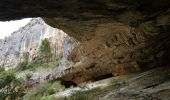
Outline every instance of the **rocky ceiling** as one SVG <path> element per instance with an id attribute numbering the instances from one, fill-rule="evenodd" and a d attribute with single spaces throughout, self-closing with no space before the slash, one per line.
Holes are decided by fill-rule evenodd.
<path id="1" fill-rule="evenodd" d="M 18 19 L 29 17 L 41 17 L 51 26 L 59 28 L 63 30 L 69 35 L 73 37 L 81 43 L 81 45 L 73 50 L 71 54 L 69 55 L 68 60 L 73 63 L 73 67 L 74 66 L 81 62 L 81 66 L 84 68 L 80 70 L 74 70 L 73 74 L 66 74 L 65 79 L 69 80 L 73 80 L 78 83 L 91 79 L 95 75 L 99 76 L 108 73 L 112 73 L 116 75 L 139 71 L 139 70 L 152 68 L 157 66 L 161 66 L 169 63 L 170 53 L 170 35 L 169 31 L 170 25 L 170 0 L 0 0 L 0 20 L 2 21 Z M 74 77 L 76 74 L 76 78 Z"/>
<path id="2" fill-rule="evenodd" d="M 47 17 L 45 18 L 44 18 L 49 24 L 55 27 L 61 28 L 69 33 L 71 32 L 74 34 L 76 33 L 80 35 L 78 36 L 74 36 L 79 40 L 88 39 L 90 38 L 89 33 L 93 34 L 94 32 L 95 27 L 100 23 L 107 23 L 112 21 L 116 21 L 124 23 L 129 25 L 134 26 L 138 25 L 143 22 L 151 19 L 157 17 L 161 13 L 165 12 L 169 9 L 170 1 L 168 0 L 1 0 L 0 3 L 0 20 L 4 21 L 9 20 L 19 19 L 29 17 Z M 85 35 L 88 34 L 88 36 Z"/>

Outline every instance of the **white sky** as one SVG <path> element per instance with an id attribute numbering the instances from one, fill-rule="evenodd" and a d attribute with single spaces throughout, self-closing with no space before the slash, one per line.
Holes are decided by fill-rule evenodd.
<path id="1" fill-rule="evenodd" d="M 2 39 L 6 36 L 8 36 L 13 32 L 17 30 L 21 27 L 25 26 L 31 19 L 32 18 L 27 18 L 25 19 L 12 21 L 2 22 L 0 20 L 0 39 Z"/>

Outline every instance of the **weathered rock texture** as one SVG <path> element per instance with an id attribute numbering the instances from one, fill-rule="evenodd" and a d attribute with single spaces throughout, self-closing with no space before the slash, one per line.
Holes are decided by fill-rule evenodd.
<path id="1" fill-rule="evenodd" d="M 57 74 L 64 76 L 62 78 L 66 80 L 71 80 L 77 83 L 83 82 L 105 74 L 111 73 L 114 75 L 118 75 L 125 74 L 133 72 L 140 71 L 158 66 L 165 64 L 165 65 L 169 64 L 170 50 L 170 36 L 169 32 L 170 24 L 170 7 L 169 9 L 170 1 L 168 0 L 28 0 L 25 1 L 21 0 L 0 0 L 0 7 L 1 10 L 0 15 L 0 20 L 6 20 L 17 19 L 25 17 L 31 17 L 38 16 L 43 17 L 46 23 L 54 27 L 60 28 L 73 38 L 81 44 L 75 48 L 71 51 L 69 55 L 66 59 L 71 63 L 71 66 L 64 66 L 67 68 L 59 68 L 64 70 Z"/>
<path id="2" fill-rule="evenodd" d="M 62 58 L 58 68 L 53 72 L 55 73 L 57 78 L 63 76 L 61 75 L 65 74 L 64 70 L 66 71 L 69 69 L 67 68 L 72 68 L 74 66 L 74 62 L 70 61 L 69 60 L 68 58 L 71 53 L 74 49 L 75 48 L 79 46 L 80 44 L 78 41 L 73 38 L 69 36 L 66 36 L 63 42 L 63 58 Z"/>
<path id="3" fill-rule="evenodd" d="M 110 7 L 111 12 L 114 16 L 108 18 L 108 15 L 104 17 L 84 19 L 69 20 L 65 20 L 66 22 L 62 21 L 63 25 L 60 27 L 65 27 L 63 29 L 68 25 L 66 32 L 70 35 L 73 36 L 78 44 L 75 49 L 70 49 L 71 51 L 67 58 L 69 65 L 65 66 L 62 66 L 58 69 L 64 69 L 59 71 L 59 75 L 65 80 L 73 81 L 76 83 L 80 83 L 91 80 L 110 73 L 114 76 L 135 72 L 142 71 L 169 63 L 169 59 L 170 53 L 169 54 L 170 44 L 170 38 L 168 29 L 170 24 L 170 9 L 164 9 L 149 11 L 155 8 L 140 8 L 140 2 L 139 4 L 139 9 L 136 4 L 130 6 L 127 3 L 119 2 L 117 3 L 113 3 L 111 9 Z M 56 18 L 54 22 L 59 22 L 62 20 Z M 68 29 L 72 29 L 74 31 L 67 31 Z M 46 23 L 51 23 L 48 19 Z M 56 26 L 61 24 L 51 24 Z"/>
<path id="4" fill-rule="evenodd" d="M 4 67 L 7 69 L 15 67 L 19 62 L 22 62 L 23 58 L 23 54 L 27 52 L 29 53 L 29 61 L 33 60 L 36 56 L 37 57 L 40 45 L 41 45 L 41 41 L 46 38 L 49 39 L 50 44 L 52 49 L 52 54 L 55 56 L 63 52 L 63 42 L 65 35 L 66 34 L 62 31 L 51 27 L 46 24 L 45 24 L 43 20 L 39 18 L 34 18 L 25 26 L 14 32 L 8 37 L 0 41 L 0 57 L 1 55 L 0 62 L 0 66 Z"/>
<path id="5" fill-rule="evenodd" d="M 127 75 L 123 75 L 105 79 L 91 83 L 82 84 L 81 86 L 73 88 L 68 89 L 64 91 L 57 93 L 56 96 L 58 98 L 64 98 L 73 94 L 75 98 L 75 91 L 79 91 L 77 92 L 78 94 L 76 95 L 80 95 L 81 93 L 81 98 L 85 98 L 88 100 L 169 100 L 170 90 L 170 69 L 167 67 L 165 66 L 163 67 L 153 69 L 140 73 L 131 74 Z M 74 99 L 77 100 L 79 99 Z"/>

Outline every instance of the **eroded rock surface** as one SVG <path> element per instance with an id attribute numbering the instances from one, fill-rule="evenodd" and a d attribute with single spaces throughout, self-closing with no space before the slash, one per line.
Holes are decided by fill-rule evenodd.
<path id="1" fill-rule="evenodd" d="M 161 65 L 168 64 L 169 54 L 169 39 L 170 39 L 168 31 L 168 26 L 164 29 L 160 28 L 163 26 L 156 26 L 159 24 L 157 21 L 155 25 L 155 20 L 151 21 L 148 21 L 140 24 L 139 26 L 135 27 L 130 26 L 122 23 L 112 22 L 99 25 L 94 33 L 95 34 L 92 39 L 85 41 L 81 41 L 79 46 L 73 49 L 70 53 L 67 58 L 71 65 L 66 66 L 68 70 L 64 70 L 65 74 L 63 78 L 66 80 L 71 80 L 77 83 L 81 83 L 103 75 L 111 73 L 115 76 L 125 74 L 141 71 L 159 66 Z M 161 19 L 157 19 L 158 21 Z"/>

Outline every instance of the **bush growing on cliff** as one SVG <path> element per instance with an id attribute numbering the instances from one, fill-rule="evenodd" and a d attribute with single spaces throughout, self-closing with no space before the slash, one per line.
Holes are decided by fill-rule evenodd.
<path id="1" fill-rule="evenodd" d="M 19 63 L 16 68 L 17 71 L 22 71 L 26 69 L 27 69 L 28 66 L 27 66 L 29 62 L 29 54 L 30 53 L 27 52 L 23 53 L 23 62 Z"/>
<path id="2" fill-rule="evenodd" d="M 25 87 L 24 82 L 19 79 L 17 79 L 15 74 L 13 72 L 9 71 L 5 71 L 1 73 L 0 76 L 0 100 L 7 100 L 5 99 L 10 100 L 14 100 L 19 98 L 23 98 L 21 97 L 23 96 L 25 91 Z"/>
<path id="3" fill-rule="evenodd" d="M 48 39 L 44 39 L 44 41 L 43 39 L 39 50 L 40 52 L 40 56 L 43 57 L 49 57 L 51 54 L 51 50 L 50 43 Z"/>
<path id="4" fill-rule="evenodd" d="M 18 71 L 22 71 L 28 69 L 34 69 L 36 67 L 40 66 L 44 63 L 46 63 L 50 60 L 48 60 L 51 54 L 51 50 L 50 43 L 48 39 L 44 39 L 44 41 L 43 39 L 41 45 L 39 49 L 39 55 L 33 60 L 34 61 L 29 63 L 29 53 L 27 52 L 23 53 L 23 61 L 17 65 L 16 69 L 14 70 Z"/>
<path id="5" fill-rule="evenodd" d="M 0 73 L 6 70 L 5 69 L 5 68 L 0 66 Z"/>
<path id="6" fill-rule="evenodd" d="M 34 90 L 28 93 L 28 94 L 24 96 L 24 100 L 43 100 L 41 99 L 45 100 L 45 98 L 53 98 L 53 96 L 52 95 L 58 92 L 65 90 L 65 88 L 62 84 L 61 86 L 61 82 L 59 81 L 57 81 L 53 83 L 49 83 L 43 84 Z M 55 100 L 54 98 L 53 100 Z"/>
<path id="7" fill-rule="evenodd" d="M 29 60 L 29 54 L 28 52 L 23 54 L 23 62 L 19 63 L 15 70 L 17 71 L 21 71 L 29 69 L 29 70 L 33 70 L 33 72 L 36 68 L 41 67 L 54 67 L 58 66 L 62 57 L 62 54 L 55 55 L 56 58 L 55 59 L 53 55 L 53 59 L 51 55 L 51 50 L 50 43 L 48 39 L 44 39 L 42 42 L 40 47 L 39 50 L 38 56 L 34 58 L 30 63 Z"/>

